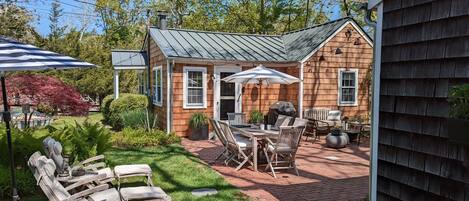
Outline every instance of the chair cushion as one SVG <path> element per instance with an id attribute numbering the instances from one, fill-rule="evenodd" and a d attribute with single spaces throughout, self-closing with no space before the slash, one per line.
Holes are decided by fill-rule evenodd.
<path id="1" fill-rule="evenodd" d="M 242 148 L 252 147 L 252 141 L 249 139 L 243 136 L 239 135 L 235 135 L 235 139 L 238 145 Z"/>
<path id="2" fill-rule="evenodd" d="M 145 164 L 135 164 L 133 165 L 121 165 L 115 166 L 114 171 L 115 175 L 119 177 L 120 176 L 130 175 L 137 174 L 152 174 L 152 171 L 149 165 Z"/>
<path id="3" fill-rule="evenodd" d="M 157 187 L 139 186 L 141 187 L 133 187 L 121 188 L 120 193 L 122 197 L 123 200 L 134 200 L 138 199 L 142 200 L 145 199 L 152 199 L 150 198 L 157 199 L 170 200 L 170 198 L 161 188 Z"/>
<path id="4" fill-rule="evenodd" d="M 100 180 L 102 182 L 109 182 L 113 180 L 114 178 L 114 174 L 110 167 L 106 168 L 104 168 L 92 173 L 88 173 L 82 176 L 77 176 L 73 177 L 67 181 L 65 182 L 70 183 L 75 183 L 82 180 L 87 179 L 94 176 L 102 174 L 106 174 L 106 177 Z"/>
<path id="5" fill-rule="evenodd" d="M 89 199 L 87 200 L 94 201 L 120 201 L 120 196 L 118 191 L 114 188 L 111 188 L 106 190 L 94 193 L 94 194 L 89 195 Z"/>
<path id="6" fill-rule="evenodd" d="M 328 121 L 341 121 L 341 111 L 339 110 L 332 110 L 330 111 L 329 112 L 327 118 Z"/>
<path id="7" fill-rule="evenodd" d="M 281 146 L 283 145 L 279 145 L 277 148 L 277 152 L 276 150 L 277 153 L 282 153 L 280 152 L 285 153 L 292 152 L 292 150 L 289 146 L 285 145 Z M 268 146 L 268 151 L 273 152 L 275 149 L 274 145 L 270 144 Z"/>

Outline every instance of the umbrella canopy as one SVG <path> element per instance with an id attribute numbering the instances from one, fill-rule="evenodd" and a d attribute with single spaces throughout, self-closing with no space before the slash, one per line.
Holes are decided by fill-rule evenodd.
<path id="1" fill-rule="evenodd" d="M 0 72 L 13 71 L 28 71 L 35 70 L 58 69 L 81 68 L 86 68 L 95 67 L 95 65 L 77 60 L 73 58 L 49 51 L 43 50 L 32 45 L 26 44 L 0 36 Z M 12 150 L 10 123 L 11 116 L 9 112 L 5 82 L 5 75 L 3 72 L 0 76 L 0 80 L 2 89 L 3 105 L 4 109 L 3 114 L 3 118 L 6 127 L 7 143 L 9 152 L 11 176 L 12 196 L 13 200 L 19 200 L 18 194 L 16 186 L 15 167 L 13 159 L 14 157 Z"/>
<path id="2" fill-rule="evenodd" d="M 290 75 L 273 69 L 267 68 L 262 65 L 255 67 L 255 68 L 240 72 L 227 77 L 221 80 L 228 82 L 246 84 L 258 84 L 260 83 L 264 85 L 277 84 L 291 84 L 301 81 L 295 77 Z"/>
<path id="3" fill-rule="evenodd" d="M 57 69 L 80 68 L 84 67 L 85 68 L 94 67 L 96 65 L 85 62 L 80 61 L 71 57 L 62 55 L 54 52 L 43 50 L 39 48 L 32 45 L 26 44 L 10 39 L 0 36 L 0 71 L 23 71 L 36 70 Z"/>

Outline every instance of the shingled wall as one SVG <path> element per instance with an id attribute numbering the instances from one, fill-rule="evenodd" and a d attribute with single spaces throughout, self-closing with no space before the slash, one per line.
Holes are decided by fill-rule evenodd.
<path id="1" fill-rule="evenodd" d="M 448 90 L 453 86 L 462 83 L 469 83 L 469 0 L 385 0 L 384 5 L 380 110 L 379 136 L 378 193 L 379 200 L 410 200 L 414 201 L 449 200 L 469 201 L 469 168 L 463 164 L 469 164 L 469 148 L 458 144 L 449 142 L 448 137 L 447 119 L 449 107 L 447 101 Z"/>

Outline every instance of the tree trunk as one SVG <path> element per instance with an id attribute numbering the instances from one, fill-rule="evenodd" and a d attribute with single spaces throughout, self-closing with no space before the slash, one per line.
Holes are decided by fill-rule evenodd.
<path id="1" fill-rule="evenodd" d="M 308 22 L 310 13 L 310 9 L 309 6 L 310 0 L 307 0 L 306 5 L 306 16 L 304 26 L 305 29 L 308 25 Z"/>

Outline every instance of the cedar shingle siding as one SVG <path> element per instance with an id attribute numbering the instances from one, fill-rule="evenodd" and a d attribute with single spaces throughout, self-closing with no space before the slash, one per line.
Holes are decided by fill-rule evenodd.
<path id="1" fill-rule="evenodd" d="M 456 84 L 469 83 L 469 0 L 384 0 L 384 6 L 380 110 L 378 182 L 378 200 L 450 200 L 469 201 L 469 171 L 464 165 L 464 161 L 468 162 L 469 148 L 448 141 L 447 121 L 449 108 L 447 101 L 448 90 Z"/>

